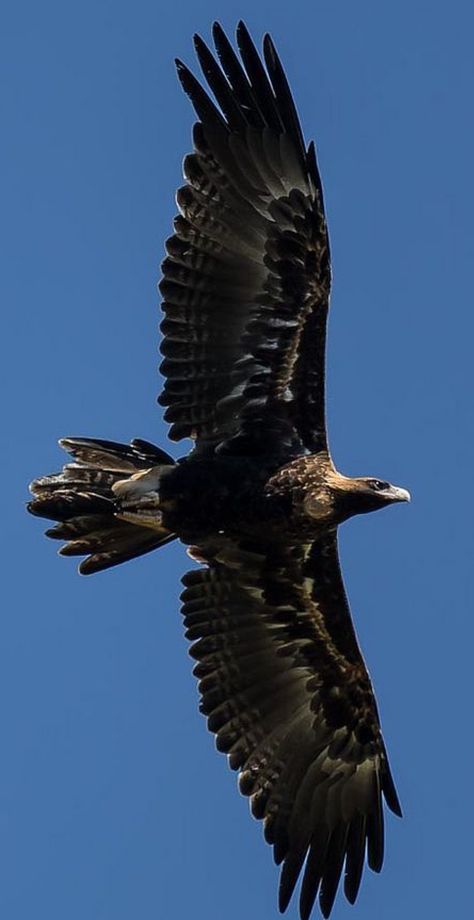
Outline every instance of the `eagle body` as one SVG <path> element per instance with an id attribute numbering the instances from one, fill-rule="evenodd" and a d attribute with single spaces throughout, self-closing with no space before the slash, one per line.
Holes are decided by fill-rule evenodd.
<path id="1" fill-rule="evenodd" d="M 156 516 L 147 514 L 148 527 L 164 527 L 186 544 L 213 538 L 217 534 L 224 534 L 239 539 L 244 537 L 279 543 L 284 539 L 287 545 L 300 544 L 302 537 L 310 540 L 330 531 L 353 515 L 381 507 L 388 501 L 404 500 L 405 492 L 390 486 L 390 497 L 365 489 L 365 480 L 356 480 L 339 475 L 326 451 L 313 455 L 306 455 L 283 464 L 270 455 L 233 457 L 228 455 L 207 457 L 193 454 L 165 470 L 159 466 L 116 490 L 116 514 L 121 515 L 125 505 L 129 515 L 151 505 L 148 500 L 150 495 L 158 497 L 153 499 Z M 136 503 L 137 487 L 143 481 L 152 483 L 152 490 L 138 489 L 140 501 Z"/>
<path id="2" fill-rule="evenodd" d="M 330 514 L 335 523 L 333 506 L 326 494 L 318 512 L 310 516 L 305 510 L 305 501 L 309 496 L 319 494 L 325 481 L 325 473 L 328 462 L 323 463 L 320 456 L 300 458 L 281 465 L 273 457 L 264 455 L 258 458 L 221 456 L 210 458 L 189 457 L 183 460 L 164 475 L 160 483 L 160 492 L 163 524 L 172 531 L 185 543 L 192 543 L 222 532 L 231 536 L 280 541 L 283 537 L 290 544 L 299 542 L 303 532 L 310 538 L 327 526 Z"/>
<path id="3" fill-rule="evenodd" d="M 328 233 L 314 143 L 306 145 L 283 67 L 268 34 L 260 57 L 243 22 L 237 27 L 238 54 L 218 24 L 213 27 L 216 56 L 197 35 L 194 48 L 213 99 L 184 63 L 177 61 L 178 76 L 196 111 L 192 152 L 184 160 L 185 185 L 176 194 L 179 210 L 163 261 L 161 370 L 166 381 L 160 397 L 172 440 L 192 439 L 194 449 L 179 461 L 151 443 L 136 438 L 129 444 L 93 438 L 64 438 L 59 443 L 73 458 L 57 473 L 34 480 L 29 511 L 55 522 L 46 535 L 64 542 L 60 554 L 85 557 L 78 568 L 84 575 L 106 569 L 180 539 L 198 566 L 183 577 L 182 612 L 200 695 L 200 705 L 220 751 L 225 753 L 256 818 L 263 820 L 264 835 L 281 867 L 279 905 L 285 911 L 301 875 L 300 917 L 307 920 L 317 899 L 324 917 L 330 914 L 342 874 L 347 900 L 356 901 L 365 860 L 375 872 L 382 868 L 384 849 L 384 806 L 401 815 L 370 679 L 357 641 L 339 564 L 337 527 L 353 516 L 409 500 L 408 491 L 377 478 L 343 476 L 334 466 L 328 445 L 325 410 L 325 351 L 331 275 Z"/>

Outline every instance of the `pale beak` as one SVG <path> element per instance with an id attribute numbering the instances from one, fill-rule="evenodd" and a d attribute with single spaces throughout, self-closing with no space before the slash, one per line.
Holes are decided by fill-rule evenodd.
<path id="1" fill-rule="evenodd" d="M 411 496 L 408 490 L 398 487 L 393 486 L 390 490 L 390 497 L 392 501 L 397 502 L 411 502 Z"/>

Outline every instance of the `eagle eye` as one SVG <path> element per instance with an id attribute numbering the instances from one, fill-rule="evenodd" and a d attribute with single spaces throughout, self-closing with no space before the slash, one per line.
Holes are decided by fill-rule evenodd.
<path id="1" fill-rule="evenodd" d="M 390 483 L 381 480 L 375 479 L 371 479 L 368 483 L 371 489 L 375 491 L 384 491 L 390 488 Z"/>

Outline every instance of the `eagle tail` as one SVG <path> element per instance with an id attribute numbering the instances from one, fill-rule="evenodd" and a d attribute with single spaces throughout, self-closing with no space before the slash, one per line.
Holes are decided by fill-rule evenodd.
<path id="1" fill-rule="evenodd" d="M 162 525 L 159 507 L 159 478 L 176 463 L 166 452 L 143 440 L 133 440 L 129 445 L 103 440 L 80 438 L 64 438 L 58 443 L 74 458 L 74 462 L 66 464 L 61 472 L 34 480 L 29 487 L 34 497 L 27 507 L 31 514 L 59 522 L 45 532 L 48 537 L 67 541 L 58 552 L 64 556 L 87 555 L 78 568 L 81 574 L 92 574 L 149 552 L 173 540 L 176 535 Z"/>

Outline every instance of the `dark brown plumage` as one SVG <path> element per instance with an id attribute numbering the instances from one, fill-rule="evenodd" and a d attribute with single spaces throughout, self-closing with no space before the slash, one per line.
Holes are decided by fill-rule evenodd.
<path id="1" fill-rule="evenodd" d="M 190 555 L 205 566 L 185 575 L 182 608 L 204 712 L 219 749 L 227 754 L 255 817 L 264 820 L 264 833 L 281 868 L 280 909 L 285 910 L 301 874 L 300 915 L 306 920 L 317 897 L 324 917 L 330 914 L 343 868 L 345 894 L 351 903 L 357 898 L 365 857 L 373 871 L 381 870 L 384 844 L 383 800 L 396 815 L 401 813 L 387 758 L 371 683 L 356 640 L 339 565 L 336 528 L 349 517 L 410 498 L 407 492 L 378 479 L 345 477 L 336 471 L 328 450 L 325 417 L 325 344 L 330 285 L 329 245 L 314 145 L 306 147 L 284 71 L 269 36 L 264 37 L 263 64 L 242 22 L 236 31 L 240 60 L 219 25 L 214 25 L 216 59 L 199 36 L 195 39 L 196 54 L 216 104 L 184 64 L 177 62 L 178 76 L 200 119 L 194 128 L 194 151 L 183 161 L 186 183 L 177 196 L 180 211 L 163 266 L 162 368 L 166 381 L 161 398 L 172 439 L 193 438 L 195 449 L 178 463 L 148 442 L 132 441 L 130 446 L 99 440 L 68 438 L 60 443 L 74 458 L 60 473 L 34 481 L 30 512 L 59 522 L 47 534 L 66 541 L 62 555 L 87 555 L 79 571 L 96 572 L 156 548 L 177 537 L 190 546 Z"/>

